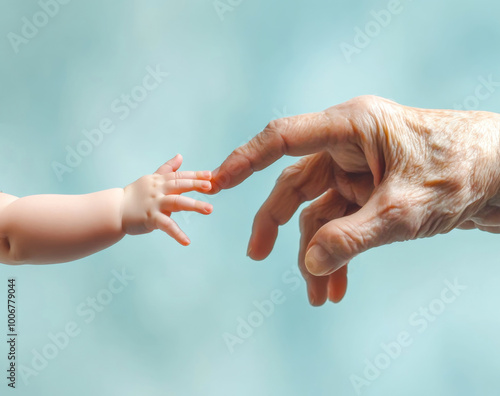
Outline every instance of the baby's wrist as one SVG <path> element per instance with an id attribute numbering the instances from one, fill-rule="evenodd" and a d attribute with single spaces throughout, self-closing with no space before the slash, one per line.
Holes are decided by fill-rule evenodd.
<path id="1" fill-rule="evenodd" d="M 119 209 L 118 213 L 119 219 L 118 219 L 120 226 L 121 229 L 124 234 L 126 234 L 125 227 L 125 215 L 124 217 L 125 209 L 125 188 L 117 188 L 116 191 L 117 198 L 118 202 L 117 204 Z"/>
<path id="2" fill-rule="evenodd" d="M 111 198 L 113 200 L 114 206 L 116 210 L 114 214 L 114 220 L 116 227 L 121 233 L 125 234 L 124 227 L 124 200 L 125 194 L 123 188 L 116 188 L 108 190 Z"/>
<path id="3" fill-rule="evenodd" d="M 121 189 L 120 206 L 120 218 L 122 231 L 126 234 L 133 234 L 132 229 L 133 229 L 131 209 L 130 207 L 131 205 L 132 185 L 129 185 Z"/>
<path id="4" fill-rule="evenodd" d="M 140 178 L 138 182 L 133 183 L 122 189 L 121 217 L 122 229 L 125 234 L 132 235 L 139 235 L 151 232 L 154 228 L 151 227 L 151 216 L 152 210 L 146 208 L 146 198 L 144 190 L 144 185 L 136 184 L 144 178 Z"/>

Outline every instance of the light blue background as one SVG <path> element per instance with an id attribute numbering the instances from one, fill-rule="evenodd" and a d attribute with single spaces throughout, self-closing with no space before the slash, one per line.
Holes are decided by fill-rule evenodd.
<path id="1" fill-rule="evenodd" d="M 275 250 L 265 262 L 254 263 L 245 256 L 253 216 L 268 194 L 281 170 L 295 160 L 287 157 L 233 190 L 207 199 L 216 206 L 212 216 L 176 216 L 194 243 L 185 249 L 161 233 L 127 238 L 106 251 L 74 263 L 54 266 L 0 267 L 0 305 L 5 306 L 7 277 L 18 278 L 19 362 L 30 366 L 33 348 L 39 351 L 49 342 L 48 334 L 60 332 L 69 321 L 77 322 L 82 332 L 27 385 L 18 377 L 18 395 L 356 395 L 349 376 L 362 374 L 366 359 L 372 360 L 382 351 L 380 344 L 392 341 L 406 329 L 415 340 L 362 394 L 371 395 L 446 395 L 497 394 L 500 341 L 498 236 L 460 230 L 444 236 L 380 248 L 362 255 L 351 262 L 348 293 L 342 304 L 313 308 L 308 305 L 303 281 L 295 290 L 289 270 L 296 266 L 299 236 L 297 215 L 282 229 Z M 355 26 L 362 28 L 374 18 L 369 11 L 386 8 L 386 1 L 282 1 L 246 0 L 219 19 L 211 1 L 72 1 L 15 55 L 6 34 L 21 31 L 23 16 L 30 17 L 40 9 L 36 1 L 0 1 L 0 190 L 19 196 L 42 193 L 77 194 L 126 185 L 156 168 L 179 151 L 185 158 L 183 169 L 212 169 L 280 113 L 297 114 L 320 110 L 361 94 L 377 94 L 411 106 L 450 108 L 473 93 L 481 76 L 500 80 L 498 44 L 500 40 L 499 4 L 491 1 L 402 1 L 404 10 L 348 64 L 339 47 L 343 40 L 352 44 Z M 51 168 L 52 161 L 64 161 L 65 145 L 75 146 L 83 139 L 82 129 L 95 127 L 103 117 L 112 116 L 109 104 L 141 82 L 147 66 L 159 65 L 171 75 L 125 120 L 70 174 L 60 183 Z M 283 291 L 286 301 L 231 354 L 222 338 L 225 332 L 235 333 L 238 317 L 246 317 L 254 310 L 253 301 L 267 299 L 274 288 Z M 113 271 L 126 267 L 136 278 L 88 325 L 76 313 L 77 306 L 107 286 Z M 421 335 L 408 322 L 409 315 L 439 296 L 446 280 L 456 279 L 468 287 Z M 0 310 L 0 367 L 6 370 L 5 309 Z M 499 110 L 500 92 L 479 103 L 482 110 Z M 0 395 L 7 394 L 6 380 L 2 374 Z"/>

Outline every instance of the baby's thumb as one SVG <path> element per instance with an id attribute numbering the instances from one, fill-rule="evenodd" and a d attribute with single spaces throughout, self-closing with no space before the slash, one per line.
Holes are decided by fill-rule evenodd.
<path id="1" fill-rule="evenodd" d="M 311 241 L 305 259 L 305 265 L 311 274 L 319 276 L 328 275 L 345 265 L 355 256 L 371 248 L 390 243 L 399 239 L 398 225 L 399 221 L 395 220 L 392 209 L 387 210 L 387 202 L 382 207 L 378 204 L 382 201 L 373 197 L 358 211 L 354 214 L 330 221 L 319 229 Z"/>
<path id="2" fill-rule="evenodd" d="M 179 154 L 176 155 L 176 156 L 168 161 L 159 168 L 155 173 L 156 174 L 165 175 L 172 172 L 176 172 L 180 167 L 181 166 L 183 161 L 183 157 Z"/>

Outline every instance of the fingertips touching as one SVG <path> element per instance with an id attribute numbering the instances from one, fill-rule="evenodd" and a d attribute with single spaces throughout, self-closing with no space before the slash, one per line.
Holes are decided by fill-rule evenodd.
<path id="1" fill-rule="evenodd" d="M 212 187 L 208 194 L 216 194 L 221 191 L 221 187 L 219 185 L 217 181 L 218 179 L 218 175 L 220 171 L 220 167 L 217 168 L 211 172 L 212 176 L 211 179 Z"/>

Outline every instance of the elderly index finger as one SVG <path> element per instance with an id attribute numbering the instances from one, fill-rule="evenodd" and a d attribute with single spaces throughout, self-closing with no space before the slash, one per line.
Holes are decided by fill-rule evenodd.
<path id="1" fill-rule="evenodd" d="M 254 172 L 264 169 L 285 155 L 296 156 L 301 156 L 314 153 L 325 149 L 335 136 L 343 135 L 348 129 L 350 125 L 344 116 L 332 117 L 324 112 L 319 112 L 290 117 L 272 121 L 266 128 L 247 143 L 234 150 L 218 169 L 213 172 L 211 193 L 216 193 L 223 189 L 229 189 L 241 183 Z"/>

